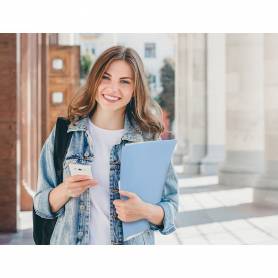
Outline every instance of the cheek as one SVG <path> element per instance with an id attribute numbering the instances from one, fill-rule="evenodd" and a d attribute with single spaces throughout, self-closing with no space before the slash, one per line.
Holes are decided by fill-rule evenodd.
<path id="1" fill-rule="evenodd" d="M 127 89 L 124 93 L 124 98 L 125 102 L 128 102 L 126 103 L 130 102 L 131 99 L 133 94 L 133 90 L 129 88 L 130 89 Z"/>
<path id="2" fill-rule="evenodd" d="M 104 86 L 100 84 L 97 90 L 96 97 L 98 100 L 100 98 L 102 90 L 103 90 L 105 86 Z"/>
<path id="3" fill-rule="evenodd" d="M 98 86 L 97 93 L 97 94 L 101 94 L 100 93 L 103 89 L 104 85 L 103 87 L 103 84 L 101 84 Z"/>

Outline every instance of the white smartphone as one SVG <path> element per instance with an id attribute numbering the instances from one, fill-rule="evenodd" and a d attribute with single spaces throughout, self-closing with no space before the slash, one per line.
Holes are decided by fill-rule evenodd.
<path id="1" fill-rule="evenodd" d="M 76 175 L 87 175 L 92 178 L 93 178 L 92 173 L 92 167 L 90 165 L 86 165 L 75 163 L 70 163 L 69 166 L 71 176 Z"/>

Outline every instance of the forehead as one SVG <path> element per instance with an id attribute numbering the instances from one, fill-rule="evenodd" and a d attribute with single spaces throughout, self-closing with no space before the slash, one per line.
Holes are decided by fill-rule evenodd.
<path id="1" fill-rule="evenodd" d="M 112 75 L 118 76 L 121 77 L 121 76 L 126 77 L 131 77 L 133 76 L 133 72 L 131 67 L 126 61 L 122 60 L 115 60 L 117 61 L 113 61 L 108 67 L 106 71 L 107 72 Z"/>

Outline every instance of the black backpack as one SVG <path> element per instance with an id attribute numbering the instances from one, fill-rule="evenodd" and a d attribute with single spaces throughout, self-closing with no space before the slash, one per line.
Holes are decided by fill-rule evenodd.
<path id="1" fill-rule="evenodd" d="M 60 184 L 63 180 L 63 163 L 71 138 L 72 132 L 68 133 L 67 132 L 68 127 L 71 121 L 61 117 L 57 117 L 54 147 L 54 163 L 57 181 L 57 184 Z M 36 214 L 33 205 L 33 237 L 35 244 L 40 245 L 49 245 L 51 236 L 53 232 L 57 219 L 58 218 L 52 219 L 48 219 L 42 218 Z"/>

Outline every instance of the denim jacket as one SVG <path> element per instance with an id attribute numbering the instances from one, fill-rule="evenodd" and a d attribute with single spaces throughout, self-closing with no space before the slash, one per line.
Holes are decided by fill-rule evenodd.
<path id="1" fill-rule="evenodd" d="M 78 197 L 71 198 L 60 210 L 55 213 L 51 211 L 49 203 L 49 194 L 57 185 L 53 159 L 53 155 L 55 132 L 56 125 L 46 141 L 42 149 L 39 160 L 39 166 L 37 191 L 34 197 L 34 207 L 37 214 L 41 217 L 48 219 L 58 218 L 49 244 L 89 244 L 90 206 L 89 188 Z M 150 223 L 150 229 L 127 241 L 123 241 L 122 222 L 117 217 L 113 201 L 120 198 L 118 184 L 120 172 L 121 149 L 124 144 L 132 142 L 139 142 L 159 139 L 153 137 L 150 133 L 142 132 L 139 127 L 134 121 L 130 122 L 126 115 L 124 124 L 125 132 L 121 139 L 120 144 L 114 145 L 110 153 L 110 220 L 111 244 L 154 244 L 154 231 L 159 230 L 161 234 L 166 235 L 176 230 L 174 221 L 178 208 L 178 191 L 177 178 L 171 162 L 168 172 L 161 201 L 156 204 L 163 208 L 164 212 L 163 225 L 157 226 Z M 88 132 L 88 116 L 76 122 L 69 125 L 67 132 L 73 132 L 71 140 L 63 165 L 63 176 L 64 178 L 70 175 L 69 168 L 69 163 L 91 164 L 94 160 L 94 154 L 92 149 L 93 141 Z"/>

